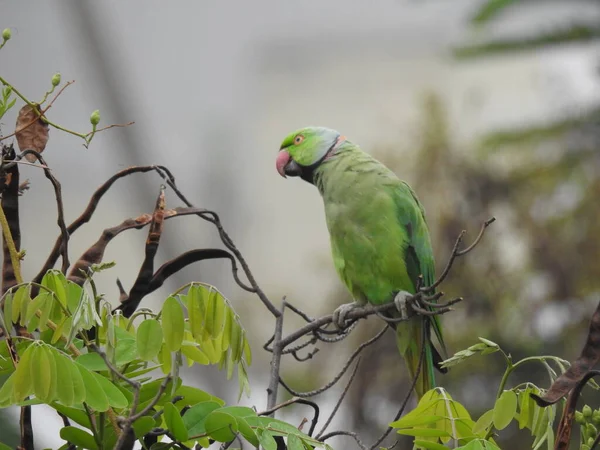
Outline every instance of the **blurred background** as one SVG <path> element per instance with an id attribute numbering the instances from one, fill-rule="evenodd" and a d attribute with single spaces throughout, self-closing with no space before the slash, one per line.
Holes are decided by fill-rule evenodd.
<path id="1" fill-rule="evenodd" d="M 450 296 L 463 296 L 466 300 L 443 319 L 448 349 L 452 353 L 475 343 L 480 335 L 497 342 L 515 358 L 536 354 L 553 354 L 571 360 L 579 355 L 600 290 L 600 5 L 597 1 L 421 0 L 384 0 L 377 2 L 256 0 L 249 2 L 12 2 L 0 0 L 0 28 L 11 27 L 14 37 L 0 52 L 0 74 L 32 100 L 38 100 L 49 87 L 52 74 L 61 71 L 63 81 L 76 79 L 47 114 L 53 122 L 87 133 L 91 111 L 101 109 L 102 125 L 135 121 L 135 125 L 98 134 L 88 150 L 77 138 L 52 129 L 44 156 L 63 185 L 67 218 L 72 221 L 83 210 L 92 192 L 112 174 L 130 165 L 164 164 L 170 168 L 192 203 L 217 211 L 266 294 L 276 303 L 284 296 L 312 316 L 324 315 L 350 299 L 333 270 L 321 200 L 315 188 L 298 180 L 281 180 L 273 162 L 284 135 L 307 124 L 333 127 L 380 159 L 414 187 L 426 209 L 440 271 L 460 230 L 468 229 L 467 240 L 474 238 L 482 222 L 493 215 L 498 219 L 475 251 L 457 262 L 443 289 Z M 332 429 L 353 429 L 370 443 L 393 417 L 410 383 L 390 332 L 365 353 L 354 384 Z M 230 298 L 249 332 L 255 359 L 249 375 L 254 394 L 243 402 L 264 409 L 269 357 L 261 348 L 272 328 L 258 299 L 241 291 L 232 281 L 228 263 L 207 262 L 185 269 L 145 302 L 156 309 L 167 294 L 191 279 L 214 284 Z M 34 277 L 58 235 L 53 193 L 40 170 L 25 166 L 20 175 L 33 183 L 21 202 L 25 278 Z M 106 228 L 153 209 L 161 179 L 148 173 L 120 181 L 102 201 L 93 221 L 77 232 L 71 241 L 72 258 L 78 257 Z M 477 417 L 491 407 L 504 364 L 498 355 L 472 358 L 438 380 Z M 284 362 L 283 379 L 299 390 L 315 389 L 328 381 L 355 347 L 378 330 L 382 322 L 372 317 L 342 343 L 326 347 L 309 363 Z M 117 303 L 116 274 L 128 290 L 140 267 L 146 231 L 128 231 L 112 242 L 105 259 L 117 261 L 117 267 L 98 276 L 106 297 Z M 220 246 L 217 233 L 209 224 L 187 217 L 168 222 L 161 243 L 161 262 L 192 248 Z M 233 402 L 238 388 L 215 370 L 195 367 L 185 373 L 188 381 Z M 38 406 L 33 411 L 38 446 L 57 448 L 62 444 L 56 432 L 61 420 Z M 530 448 L 528 433 L 508 428 L 500 443 L 515 449 Z M 511 384 L 529 380 L 547 387 L 545 370 L 531 367 L 512 376 Z M 18 425 L 18 411 L 0 411 L 3 442 Z M 339 395 L 342 383 L 319 401 L 325 415 Z M 19 102 L 1 124 L 3 134 L 13 133 Z M 299 407 L 282 416 L 296 423 L 309 412 Z M 351 448 L 349 441 L 331 441 L 338 448 Z M 290 320 L 286 332 L 301 324 Z M 169 206 L 179 205 L 171 194 Z"/>

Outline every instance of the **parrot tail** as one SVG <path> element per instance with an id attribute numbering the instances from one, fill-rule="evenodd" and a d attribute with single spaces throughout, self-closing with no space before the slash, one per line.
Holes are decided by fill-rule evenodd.
<path id="1" fill-rule="evenodd" d="M 415 386 L 415 391 L 419 400 L 426 392 L 435 387 L 434 362 L 433 348 L 430 340 L 429 323 L 427 317 L 416 317 L 406 322 L 400 323 L 396 325 L 396 336 L 397 346 L 402 356 L 405 359 L 412 383 L 418 371 L 418 376 Z M 419 365 L 421 358 L 421 350 L 424 336 L 426 340 L 425 345 L 425 352 L 423 356 L 422 366 L 419 371 Z M 423 327 L 427 327 L 424 334 Z"/>

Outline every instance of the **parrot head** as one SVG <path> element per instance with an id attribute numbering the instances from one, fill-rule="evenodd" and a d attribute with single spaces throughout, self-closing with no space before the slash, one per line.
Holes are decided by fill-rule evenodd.
<path id="1" fill-rule="evenodd" d="M 324 161 L 330 157 L 335 151 L 346 139 L 346 138 L 336 131 L 325 127 L 306 127 L 293 132 L 286 137 L 283 141 L 276 159 L 276 166 L 277 170 L 282 177 L 291 176 L 298 176 L 312 184 L 313 173 L 316 168 Z"/>

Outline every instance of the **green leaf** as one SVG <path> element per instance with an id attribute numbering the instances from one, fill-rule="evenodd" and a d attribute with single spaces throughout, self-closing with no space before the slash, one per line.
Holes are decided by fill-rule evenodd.
<path id="1" fill-rule="evenodd" d="M 186 411 L 183 417 L 183 421 L 188 431 L 188 435 L 191 437 L 200 435 L 206 433 L 205 422 L 206 417 L 212 412 L 220 408 L 221 404 L 211 401 L 204 401 L 196 404 Z"/>
<path id="2" fill-rule="evenodd" d="M 75 365 L 81 375 L 86 393 L 85 401 L 89 406 L 97 411 L 102 412 L 109 410 L 110 404 L 107 395 L 102 388 L 98 380 L 95 376 L 95 372 L 91 372 L 79 363 L 75 362 Z"/>
<path id="3" fill-rule="evenodd" d="M 251 428 L 246 420 L 242 417 L 235 417 L 238 424 L 239 431 L 244 438 L 254 446 L 257 447 L 259 446 L 259 442 L 258 437 L 255 431 Z"/>
<path id="4" fill-rule="evenodd" d="M 445 446 L 441 444 L 434 442 L 418 440 L 414 440 L 414 446 L 421 449 L 434 450 L 448 450 L 448 447 Z"/>
<path id="5" fill-rule="evenodd" d="M 155 427 L 155 421 L 152 417 L 148 416 L 141 417 L 133 423 L 133 427 L 136 438 L 140 439 L 149 432 Z"/>
<path id="6" fill-rule="evenodd" d="M 25 320 L 24 324 L 28 324 L 32 319 L 36 313 L 43 305 L 47 300 L 50 295 L 47 291 L 42 291 L 28 304 L 27 311 L 25 316 Z"/>
<path id="7" fill-rule="evenodd" d="M 166 403 L 164 406 L 164 418 L 166 425 L 169 430 L 177 440 L 182 441 L 186 441 L 188 438 L 188 431 L 178 410 L 172 403 Z"/>
<path id="8" fill-rule="evenodd" d="M 31 376 L 33 359 L 32 361 L 32 354 L 37 344 L 33 343 L 27 347 L 27 348 L 21 356 L 14 374 L 15 378 L 13 384 L 13 388 L 14 400 L 19 401 L 23 400 L 27 396 L 31 394 L 33 390 L 33 381 Z"/>
<path id="9" fill-rule="evenodd" d="M 15 377 L 15 373 L 12 373 L 4 382 L 0 389 L 0 407 L 6 407 L 10 405 L 14 404 L 13 397 L 14 385 Z"/>
<path id="10" fill-rule="evenodd" d="M 12 448 L 0 442 L 0 450 L 13 450 Z"/>
<path id="11" fill-rule="evenodd" d="M 294 434 L 290 434 L 288 437 L 287 442 L 287 446 L 289 450 L 305 450 L 304 446 L 300 438 Z"/>
<path id="12" fill-rule="evenodd" d="M 67 290 L 68 290 L 66 277 L 60 271 L 56 270 L 49 270 L 43 277 L 41 284 L 46 287 L 54 293 L 57 299 L 63 307 L 67 308 Z"/>
<path id="13" fill-rule="evenodd" d="M 170 374 L 172 367 L 172 355 L 167 347 L 165 343 L 162 344 L 161 349 L 158 358 L 158 360 L 161 365 L 161 369 L 164 374 Z"/>
<path id="14" fill-rule="evenodd" d="M 5 294 L 4 301 L 3 317 L 0 317 L 0 323 L 4 322 L 4 327 L 8 329 L 11 328 L 7 325 L 9 324 L 13 316 L 13 295 L 10 291 Z M 17 307 L 15 305 L 15 310 Z"/>
<path id="15" fill-rule="evenodd" d="M 233 361 L 237 362 L 240 360 L 243 348 L 243 343 L 242 339 L 243 337 L 242 333 L 242 329 L 240 325 L 234 317 L 232 317 L 232 326 L 230 338 L 230 344 L 232 355 Z M 233 311 L 231 314 L 234 315 Z"/>
<path id="16" fill-rule="evenodd" d="M 477 338 L 483 343 L 490 347 L 500 348 L 498 347 L 500 346 L 496 343 L 490 340 L 480 337 Z"/>
<path id="17" fill-rule="evenodd" d="M 202 390 L 194 387 L 182 385 L 175 391 L 175 396 L 181 396 L 185 397 L 180 401 L 175 404 L 178 405 L 183 406 L 183 404 L 190 405 L 194 405 L 198 403 L 209 401 L 215 402 L 221 406 L 225 405 L 225 401 Z"/>
<path id="18" fill-rule="evenodd" d="M 494 411 L 490 410 L 483 414 L 477 421 L 474 426 L 472 430 L 474 434 L 479 434 L 487 431 L 492 423 Z"/>
<path id="19" fill-rule="evenodd" d="M 204 315 L 206 308 L 206 291 L 199 285 L 195 284 L 189 287 L 187 298 L 187 307 L 191 333 L 196 341 L 201 342 L 204 328 Z"/>
<path id="20" fill-rule="evenodd" d="M 151 401 L 156 395 L 158 391 L 160 386 L 164 380 L 164 378 L 159 378 L 161 379 L 156 379 L 149 382 L 143 384 L 140 391 L 139 400 L 140 406 L 147 402 Z M 166 391 L 170 391 L 169 387 L 172 386 L 172 382 L 168 382 Z M 159 402 L 159 406 L 163 404 Z"/>
<path id="21" fill-rule="evenodd" d="M 51 406 L 58 412 L 69 418 L 69 419 L 85 428 L 91 428 L 89 418 L 84 410 L 76 408 L 69 407 L 56 403 L 52 403 Z"/>
<path id="22" fill-rule="evenodd" d="M 71 371 L 65 358 L 59 355 L 57 351 L 53 351 L 52 356 L 54 360 L 56 369 L 56 379 L 60 381 L 56 383 L 56 394 L 55 398 L 63 404 L 69 406 L 73 405 L 74 401 L 74 386 L 71 377 Z"/>
<path id="23" fill-rule="evenodd" d="M 258 429 L 257 432 L 260 444 L 261 447 L 265 450 L 277 450 L 277 444 L 275 440 L 268 430 L 262 429 Z"/>
<path id="24" fill-rule="evenodd" d="M 138 358 L 138 352 L 135 338 L 126 337 L 128 338 L 121 338 L 117 340 L 117 344 L 115 350 L 115 357 L 117 366 L 122 366 L 128 364 L 134 360 Z"/>
<path id="25" fill-rule="evenodd" d="M 161 442 L 157 442 L 150 447 L 150 450 L 166 450 L 174 448 L 176 444 L 172 443 Z"/>
<path id="26" fill-rule="evenodd" d="M 183 344 L 181 348 L 181 353 L 189 359 L 197 363 L 203 365 L 207 365 L 211 363 L 207 355 L 199 348 L 198 348 L 196 344 L 192 345 L 187 345 Z"/>
<path id="27" fill-rule="evenodd" d="M 86 399 L 86 386 L 78 366 L 73 360 L 63 355 L 60 355 L 63 359 L 70 371 L 71 376 L 70 379 L 72 383 L 73 387 L 73 402 L 77 404 L 84 402 Z"/>
<path id="28" fill-rule="evenodd" d="M 35 346 L 32 356 L 31 371 L 30 375 L 33 381 L 33 391 L 35 396 L 46 403 L 52 402 L 56 395 L 56 365 L 49 350 L 43 345 L 32 344 Z"/>
<path id="29" fill-rule="evenodd" d="M 215 290 L 214 294 L 211 298 L 213 304 L 212 311 L 212 324 L 211 335 L 213 339 L 219 339 L 222 335 L 225 324 L 225 315 L 228 309 L 225 301 L 223 297 L 220 292 Z"/>
<path id="30" fill-rule="evenodd" d="M 178 300 L 173 296 L 171 296 L 166 299 L 162 309 L 162 324 L 164 336 L 164 340 L 167 348 L 170 352 L 175 352 L 180 349 L 183 339 L 185 322 L 183 310 Z"/>
<path id="31" fill-rule="evenodd" d="M 503 392 L 496 402 L 493 411 L 493 421 L 495 429 L 501 430 L 507 427 L 515 416 L 517 408 L 517 397 L 514 391 L 509 390 Z"/>
<path id="32" fill-rule="evenodd" d="M 452 437 L 449 433 L 443 430 L 430 428 L 412 428 L 408 429 L 402 429 L 397 431 L 398 434 L 413 436 L 418 437 Z"/>
<path id="33" fill-rule="evenodd" d="M 479 9 L 475 15 L 471 18 L 472 24 L 482 24 L 487 22 L 497 16 L 500 12 L 511 4 L 515 2 L 515 0 L 487 0 Z"/>
<path id="34" fill-rule="evenodd" d="M 137 329 L 137 334 L 136 336 L 138 353 L 141 359 L 147 361 L 153 360 L 159 354 L 162 343 L 163 337 L 161 325 L 156 319 L 147 319 L 140 323 Z"/>
<path id="35" fill-rule="evenodd" d="M 82 354 L 75 359 L 75 361 L 83 366 L 87 369 L 91 371 L 107 371 L 109 370 L 106 364 L 100 355 L 94 351 L 90 351 L 89 353 Z"/>
<path id="36" fill-rule="evenodd" d="M 224 352 L 229 348 L 232 331 L 233 321 L 233 310 L 229 307 L 225 310 L 224 325 L 223 332 L 221 338 L 221 345 Z"/>
<path id="37" fill-rule="evenodd" d="M 72 444 L 85 449 L 95 450 L 98 448 L 93 436 L 85 431 L 79 428 L 71 426 L 65 426 L 60 431 L 60 437 L 65 440 Z"/>
<path id="38" fill-rule="evenodd" d="M 235 438 L 235 434 L 239 431 L 238 425 L 236 420 L 232 415 L 217 411 L 212 412 L 206 417 L 205 424 L 206 431 L 214 440 L 221 442 L 227 442 Z"/>
<path id="39" fill-rule="evenodd" d="M 222 412 L 230 414 L 237 420 L 239 431 L 243 436 L 249 442 L 256 447 L 260 444 L 257 436 L 255 432 L 249 425 L 245 418 L 250 417 L 255 417 L 257 416 L 256 412 L 252 409 L 248 407 L 238 406 L 230 406 L 219 409 L 219 412 Z"/>
<path id="40" fill-rule="evenodd" d="M 92 376 L 94 376 L 103 390 L 107 397 L 110 405 L 115 408 L 124 408 L 128 406 L 129 402 L 125 396 L 110 380 L 95 372 L 91 372 Z"/>
<path id="41" fill-rule="evenodd" d="M 25 285 L 18 288 L 14 295 L 13 299 L 12 316 L 12 322 L 16 324 L 23 310 L 27 311 L 26 310 L 27 306 L 30 301 L 30 285 Z"/>

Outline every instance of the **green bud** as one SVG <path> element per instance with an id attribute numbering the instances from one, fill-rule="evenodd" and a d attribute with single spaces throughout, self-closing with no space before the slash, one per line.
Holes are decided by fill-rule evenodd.
<path id="1" fill-rule="evenodd" d="M 96 125 L 98 125 L 100 121 L 100 114 L 99 110 L 96 110 L 91 114 L 90 119 L 90 123 L 95 126 Z"/>
<path id="2" fill-rule="evenodd" d="M 582 412 L 585 418 L 588 419 L 592 417 L 592 410 L 590 406 L 588 405 L 584 405 L 583 409 L 582 407 Z"/>
<path id="3" fill-rule="evenodd" d="M 592 448 L 589 445 L 583 444 L 580 446 L 580 450 L 589 450 Z"/>
<path id="4" fill-rule="evenodd" d="M 597 429 L 593 424 L 589 423 L 588 422 L 586 430 L 589 437 L 590 435 L 590 438 L 594 438 L 596 437 L 598 433 Z"/>
<path id="5" fill-rule="evenodd" d="M 594 443 L 595 439 L 591 437 L 590 437 L 587 442 L 587 444 L 591 449 L 591 447 Z"/>
<path id="6" fill-rule="evenodd" d="M 2 32 L 2 37 L 4 41 L 8 41 L 11 37 L 12 35 L 11 29 L 9 28 L 5 28 Z"/>
<path id="7" fill-rule="evenodd" d="M 575 421 L 579 424 L 585 424 L 586 422 L 585 417 L 584 419 L 583 413 L 579 411 L 575 411 Z"/>
<path id="8" fill-rule="evenodd" d="M 59 85 L 61 81 L 61 74 L 59 73 L 55 73 L 57 74 L 54 74 L 51 80 L 53 86 L 55 87 Z"/>
<path id="9" fill-rule="evenodd" d="M 600 425 L 600 410 L 595 410 L 593 411 L 592 420 L 596 426 Z"/>

